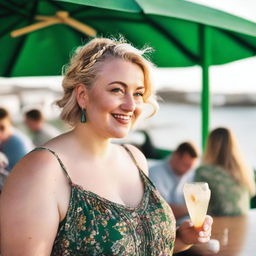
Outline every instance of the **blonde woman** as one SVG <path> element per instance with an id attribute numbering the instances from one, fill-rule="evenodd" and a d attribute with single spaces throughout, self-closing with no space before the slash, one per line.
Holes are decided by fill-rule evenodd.
<path id="1" fill-rule="evenodd" d="M 173 252 L 184 250 L 194 243 L 207 242 L 210 238 L 212 219 L 208 216 L 205 221 L 204 229 L 198 233 L 189 222 L 182 223 L 176 234 L 175 221 L 172 211 L 156 190 L 147 177 L 147 161 L 139 150 L 130 145 L 120 145 L 111 143 L 111 138 L 124 138 L 141 114 L 143 105 L 149 103 L 153 94 L 150 72 L 151 64 L 142 56 L 144 52 L 137 49 L 123 41 L 112 40 L 103 38 L 96 38 L 78 49 L 66 70 L 63 82 L 64 96 L 57 102 L 62 109 L 61 117 L 73 127 L 70 131 L 57 137 L 30 153 L 16 165 L 5 186 L 1 200 L 1 247 L 3 256 L 16 255 L 37 256 L 56 255 L 89 255 L 121 255 L 131 256 L 140 255 L 147 256 L 172 255 Z"/>
<path id="2" fill-rule="evenodd" d="M 255 185 L 251 170 L 247 168 L 239 152 L 239 149 L 233 133 L 229 129 L 220 127 L 221 128 L 214 129 L 209 135 L 205 152 L 203 159 L 203 165 L 196 170 L 196 175 L 195 177 L 196 181 L 204 181 L 208 182 L 211 192 L 211 197 L 208 212 L 214 216 L 223 216 L 227 215 L 234 216 L 246 214 L 248 212 L 250 204 L 250 197 L 255 194 Z"/>

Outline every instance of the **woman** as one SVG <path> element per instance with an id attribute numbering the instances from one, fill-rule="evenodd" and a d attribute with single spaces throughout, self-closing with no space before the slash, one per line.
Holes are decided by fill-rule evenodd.
<path id="1" fill-rule="evenodd" d="M 152 93 L 152 87 L 150 77 L 150 64 L 142 55 L 145 51 L 140 51 L 125 42 L 101 38 L 96 38 L 77 50 L 66 71 L 63 83 L 64 97 L 56 103 L 63 108 L 61 117 L 74 128 L 70 131 L 57 137 L 30 153 L 15 167 L 4 189 L 1 201 L 1 217 L 2 255 L 12 255 L 40 256 L 49 255 L 172 255 L 175 238 L 175 221 L 171 210 L 155 189 L 147 177 L 147 165 L 145 157 L 133 145 L 122 146 L 111 143 L 111 138 L 124 138 L 141 113 L 144 102 L 149 104 Z M 212 220 L 209 216 L 205 222 L 204 229 L 201 233 L 196 232 L 189 222 L 184 223 L 178 231 L 174 250 L 178 251 L 187 248 L 190 244 L 209 241 Z"/>
<path id="2" fill-rule="evenodd" d="M 208 182 L 211 192 L 211 197 L 208 210 L 208 213 L 214 216 L 226 216 L 224 215 L 235 216 L 242 215 L 248 213 L 250 204 L 250 196 L 255 195 L 255 185 L 254 180 L 252 177 L 252 172 L 246 167 L 242 158 L 241 158 L 235 138 L 232 132 L 226 128 L 217 128 L 210 133 L 207 141 L 207 145 L 203 159 L 203 165 L 196 170 L 196 175 L 195 177 L 196 181 L 204 181 Z"/>

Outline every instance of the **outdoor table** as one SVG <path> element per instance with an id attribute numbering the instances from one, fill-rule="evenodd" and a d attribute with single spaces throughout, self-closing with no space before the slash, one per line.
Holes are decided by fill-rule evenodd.
<path id="1" fill-rule="evenodd" d="M 248 216 L 234 217 L 215 217 L 213 226 L 212 237 L 214 239 L 218 239 L 220 242 L 220 250 L 217 256 L 251 256 L 256 255 L 256 209 L 254 209 L 249 212 Z"/>
<path id="2" fill-rule="evenodd" d="M 214 222 L 213 227 L 212 234 L 211 238 L 219 240 L 220 244 L 220 251 L 216 254 L 211 254 L 218 256 L 252 256 L 256 255 L 256 209 L 251 209 L 247 216 L 233 217 L 214 217 Z M 194 253 L 193 250 L 189 250 L 183 254 L 177 254 L 182 255 L 196 256 L 199 254 Z"/>

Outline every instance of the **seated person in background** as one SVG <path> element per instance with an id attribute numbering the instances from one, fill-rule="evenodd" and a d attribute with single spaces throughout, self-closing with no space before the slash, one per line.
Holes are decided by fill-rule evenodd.
<path id="1" fill-rule="evenodd" d="M 239 153 L 237 144 L 233 134 L 228 128 L 217 128 L 210 133 L 207 142 L 205 153 L 203 157 L 203 165 L 196 170 L 195 181 L 199 181 L 208 182 L 211 193 L 211 197 L 208 210 L 208 213 L 217 216 L 234 216 L 246 214 L 249 209 L 250 196 L 255 195 L 255 185 L 251 171 L 246 167 L 242 158 Z"/>
<path id="2" fill-rule="evenodd" d="M 154 166 L 149 169 L 149 176 L 161 194 L 171 207 L 176 218 L 178 225 L 182 218 L 188 215 L 188 213 L 183 194 L 183 185 L 187 182 L 192 182 L 194 177 L 194 171 L 192 170 L 196 163 L 199 155 L 196 146 L 189 142 L 185 142 L 180 144 L 170 157 L 163 161 L 159 164 Z"/>
<path id="3" fill-rule="evenodd" d="M 0 153 L 0 192 L 1 192 L 5 181 L 9 173 L 5 168 L 6 168 L 7 165 L 8 167 L 8 160 L 5 154 L 1 152 Z"/>
<path id="4" fill-rule="evenodd" d="M 32 150 L 33 146 L 32 142 L 30 140 L 27 136 L 17 129 L 13 127 L 10 116 L 9 112 L 4 108 L 0 108 L 0 151 L 5 154 L 8 159 L 9 163 L 6 167 L 6 171 L 10 171 L 17 162 L 27 153 Z"/>
<path id="5" fill-rule="evenodd" d="M 43 115 L 41 111 L 37 109 L 33 109 L 28 111 L 25 113 L 25 123 L 26 125 L 29 129 L 32 134 L 32 139 L 34 144 L 37 146 L 41 145 L 45 143 L 49 140 L 56 136 L 57 136 L 61 133 L 56 128 L 46 123 Z"/>

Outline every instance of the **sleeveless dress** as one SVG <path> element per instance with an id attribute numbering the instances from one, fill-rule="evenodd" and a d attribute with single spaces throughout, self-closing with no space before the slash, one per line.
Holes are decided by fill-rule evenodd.
<path id="1" fill-rule="evenodd" d="M 114 255 L 127 256 L 172 256 L 176 232 L 175 219 L 171 209 L 155 188 L 153 184 L 139 167 L 135 159 L 129 149 L 123 145 L 123 146 L 129 154 L 137 167 L 144 185 L 144 194 L 141 203 L 136 207 L 130 207 L 110 201 L 92 192 L 85 190 L 80 186 L 72 182 L 64 165 L 56 153 L 50 149 L 39 147 L 34 150 L 47 150 L 53 154 L 59 162 L 71 186 L 71 194 L 68 209 L 65 218 L 60 222 L 51 254 L 51 256 L 110 256 Z"/>

